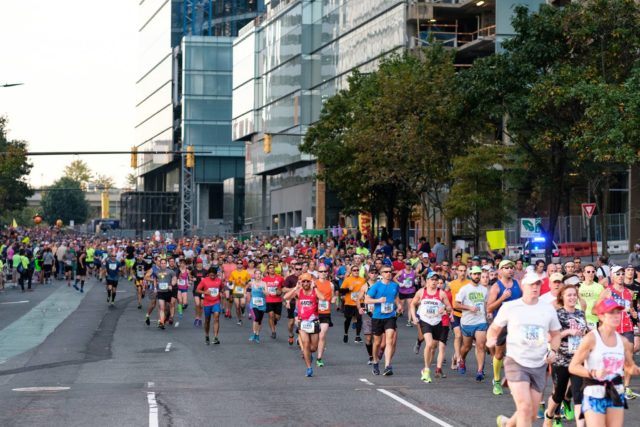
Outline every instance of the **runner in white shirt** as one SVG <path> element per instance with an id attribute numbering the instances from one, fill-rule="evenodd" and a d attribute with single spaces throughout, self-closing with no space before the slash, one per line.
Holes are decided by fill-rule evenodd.
<path id="1" fill-rule="evenodd" d="M 553 362 L 560 344 L 560 325 L 556 311 L 550 304 L 539 301 L 541 281 L 536 274 L 527 273 L 522 281 L 522 298 L 503 304 L 488 331 L 487 346 L 493 347 L 502 328 L 507 327 L 507 351 L 504 365 L 505 373 L 516 407 L 516 412 L 510 419 L 500 414 L 497 418 L 497 426 L 531 426 L 536 418 L 536 411 L 541 400 L 544 387 L 547 364 Z M 547 335 L 551 338 L 551 350 L 548 351 Z"/>

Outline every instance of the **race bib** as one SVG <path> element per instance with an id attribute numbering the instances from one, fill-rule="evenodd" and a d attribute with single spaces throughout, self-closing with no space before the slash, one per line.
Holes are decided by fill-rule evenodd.
<path id="1" fill-rule="evenodd" d="M 367 310 L 370 314 L 371 313 L 374 311 L 374 304 L 368 304 L 367 306 Z"/>
<path id="2" fill-rule="evenodd" d="M 158 284 L 158 288 L 163 291 L 168 290 L 170 284 L 162 282 Z"/>
<path id="3" fill-rule="evenodd" d="M 109 265 L 109 269 L 114 270 L 116 270 L 118 268 L 118 264 L 116 263 L 110 263 Z M 71 265 L 71 263 L 72 262 L 68 261 L 68 265 Z"/>
<path id="4" fill-rule="evenodd" d="M 320 302 L 319 300 L 319 306 L 318 304 L 319 310 L 325 311 L 329 309 L 329 301 L 325 300 L 321 300 Z"/>
<path id="5" fill-rule="evenodd" d="M 522 345 L 532 347 L 540 347 L 545 345 L 545 341 L 546 337 L 543 327 L 536 325 L 520 325 L 519 331 L 520 337 L 520 341 Z"/>
<path id="6" fill-rule="evenodd" d="M 234 294 L 238 294 L 238 295 L 242 294 L 243 296 L 244 292 L 244 288 L 239 286 L 236 286 L 234 289 Z"/>
<path id="7" fill-rule="evenodd" d="M 484 303 L 475 303 L 475 307 L 478 309 L 478 313 L 484 313 Z"/>
<path id="8" fill-rule="evenodd" d="M 315 331 L 315 325 L 313 321 L 301 321 L 300 328 L 303 331 L 309 333 L 314 333 Z"/>
<path id="9" fill-rule="evenodd" d="M 178 284 L 180 286 L 187 286 L 187 282 L 186 279 L 179 279 Z"/>
<path id="10" fill-rule="evenodd" d="M 567 346 L 568 348 L 568 353 L 572 353 L 571 354 L 576 352 L 581 342 L 582 338 L 583 337 L 573 336 L 568 336 Z"/>
<path id="11" fill-rule="evenodd" d="M 277 295 L 277 287 L 275 286 L 270 286 L 266 288 L 269 295 Z"/>
<path id="12" fill-rule="evenodd" d="M 209 295 L 212 297 L 217 297 L 219 294 L 219 288 L 209 288 Z"/>
<path id="13" fill-rule="evenodd" d="M 264 299 L 261 297 L 253 297 L 252 300 L 252 305 L 258 307 L 263 306 L 264 304 Z"/>
<path id="14" fill-rule="evenodd" d="M 408 278 L 404 279 L 401 285 L 404 288 L 410 288 L 412 285 L 412 280 L 411 278 Z"/>
<path id="15" fill-rule="evenodd" d="M 381 313 L 384 314 L 389 314 L 393 312 L 394 310 L 394 303 L 381 303 Z"/>
<path id="16" fill-rule="evenodd" d="M 358 301 L 359 297 L 359 292 L 351 292 L 350 297 L 351 295 L 351 299 L 355 302 Z"/>
<path id="17" fill-rule="evenodd" d="M 72 261 L 71 260 L 67 260 L 66 262 L 65 260 L 65 264 L 68 266 L 71 266 L 72 265 Z"/>

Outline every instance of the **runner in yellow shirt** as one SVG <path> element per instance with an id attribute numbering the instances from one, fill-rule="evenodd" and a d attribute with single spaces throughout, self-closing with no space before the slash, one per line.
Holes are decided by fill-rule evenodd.
<path id="1" fill-rule="evenodd" d="M 242 326 L 242 319 L 245 311 L 246 299 L 246 288 L 251 279 L 249 272 L 245 268 L 242 261 L 238 260 L 236 264 L 236 269 L 230 273 L 229 282 L 232 286 L 231 293 L 233 298 L 228 302 L 232 305 L 235 302 L 236 313 L 238 321 L 237 324 Z"/>

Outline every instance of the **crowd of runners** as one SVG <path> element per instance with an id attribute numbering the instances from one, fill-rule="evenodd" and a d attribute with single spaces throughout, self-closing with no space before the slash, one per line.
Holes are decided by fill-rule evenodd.
<path id="1" fill-rule="evenodd" d="M 89 276 L 104 283 L 108 306 L 116 305 L 119 286 L 134 286 L 143 325 L 164 329 L 178 321 L 188 309 L 194 312 L 193 327 L 203 328 L 205 345 L 221 345 L 221 316 L 241 325 L 250 322 L 249 344 L 259 344 L 263 338 L 277 340 L 278 322 L 286 323 L 287 345 L 299 347 L 308 378 L 324 365 L 328 329 L 335 326 L 343 330 L 343 342 L 361 343 L 373 375 L 393 376 L 393 359 L 396 349 L 398 330 L 417 336 L 412 351 L 423 354 L 424 368 L 415 375 L 429 387 L 437 388 L 433 378 L 446 378 L 447 371 L 466 376 L 468 357 L 476 357 L 475 382 L 486 381 L 485 366 L 491 365 L 489 390 L 500 396 L 508 386 L 517 410 L 511 417 L 497 416 L 497 426 L 527 426 L 540 417 L 546 426 L 560 426 L 565 419 L 582 426 L 621 426 L 627 401 L 636 398 L 629 379 L 640 372 L 632 356 L 640 350 L 638 320 L 640 281 L 640 246 L 629 258 L 629 265 L 611 265 L 602 257 L 593 265 L 576 258 L 560 265 L 539 260 L 528 266 L 520 259 L 513 261 L 498 255 L 483 258 L 460 252 L 450 262 L 440 241 L 432 248 L 422 239 L 417 247 L 403 252 L 391 238 L 370 244 L 345 234 L 325 240 L 300 237 L 253 238 L 245 240 L 195 237 L 176 240 L 123 240 L 55 234 L 47 230 L 4 233 L 0 253 L 0 292 L 12 281 L 24 292 L 32 291 L 35 283 L 51 284 L 54 278 L 81 293 Z M 453 352 L 446 361 L 448 338 L 453 340 Z M 548 382 L 551 392 L 546 403 L 542 397 Z"/>

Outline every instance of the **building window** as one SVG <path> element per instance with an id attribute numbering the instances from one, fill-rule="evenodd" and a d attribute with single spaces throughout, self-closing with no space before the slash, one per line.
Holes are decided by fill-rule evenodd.
<path id="1" fill-rule="evenodd" d="M 209 202 L 209 219 L 223 219 L 223 184 L 208 184 Z"/>

